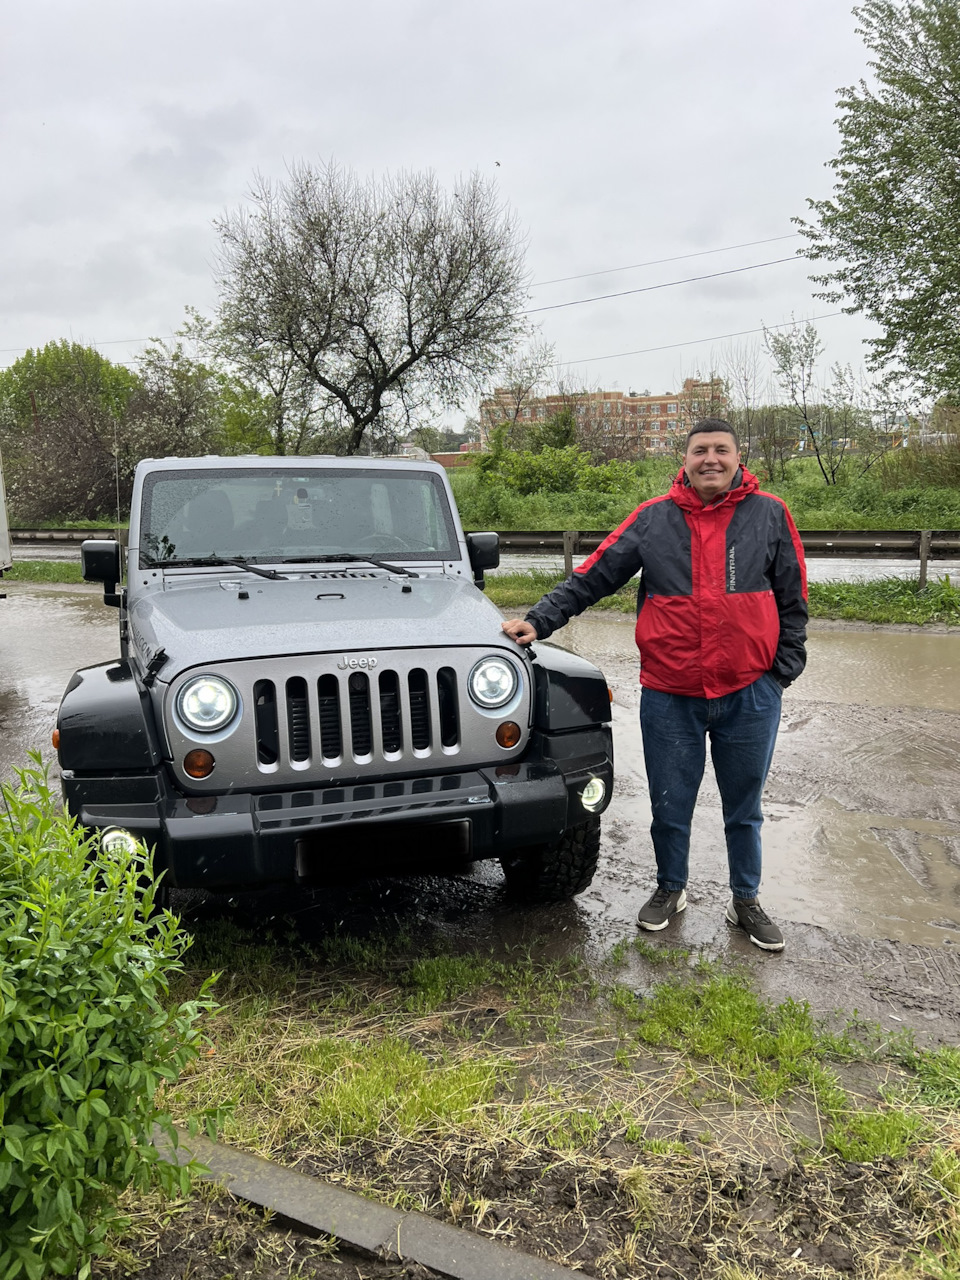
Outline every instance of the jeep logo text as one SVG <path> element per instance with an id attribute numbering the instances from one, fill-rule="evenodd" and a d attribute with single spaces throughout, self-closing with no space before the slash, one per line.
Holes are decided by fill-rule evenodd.
<path id="1" fill-rule="evenodd" d="M 350 657 L 343 655 L 337 665 L 337 669 L 344 670 L 362 669 L 373 670 L 378 664 L 378 660 L 374 657 Z"/>

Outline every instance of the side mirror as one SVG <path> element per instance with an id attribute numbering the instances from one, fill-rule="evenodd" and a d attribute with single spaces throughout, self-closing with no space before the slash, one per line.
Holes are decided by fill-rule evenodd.
<path id="1" fill-rule="evenodd" d="M 116 607 L 121 604 L 121 597 L 116 588 L 121 578 L 120 544 L 112 539 L 87 539 L 81 543 L 81 572 L 84 580 L 103 583 L 104 589 L 104 603 Z"/>
<path id="2" fill-rule="evenodd" d="M 499 534 L 495 532 L 483 532 L 481 533 L 467 533 L 466 538 L 470 561 L 474 574 L 474 582 L 481 590 L 484 586 L 484 570 L 498 568 L 500 561 Z"/>

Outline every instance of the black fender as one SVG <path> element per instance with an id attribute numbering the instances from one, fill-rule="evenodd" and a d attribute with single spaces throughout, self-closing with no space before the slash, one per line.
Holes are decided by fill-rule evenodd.
<path id="1" fill-rule="evenodd" d="M 142 773 L 156 769 L 162 764 L 163 755 L 148 694 L 139 684 L 127 659 L 120 659 L 77 671 L 71 678 L 61 701 L 58 716 L 59 742 L 58 752 L 61 770 L 87 775 Z"/>
<path id="2" fill-rule="evenodd" d="M 548 733 L 561 732 L 606 724 L 611 721 L 610 694 L 604 675 L 594 664 L 574 654 L 540 642 L 531 655 L 534 684 L 534 728 Z"/>

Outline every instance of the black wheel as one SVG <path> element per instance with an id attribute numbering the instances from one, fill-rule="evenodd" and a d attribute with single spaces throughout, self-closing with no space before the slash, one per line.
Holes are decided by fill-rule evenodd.
<path id="1" fill-rule="evenodd" d="M 500 859 L 509 892 L 529 902 L 552 902 L 568 899 L 584 891 L 592 881 L 598 864 L 601 820 L 597 817 L 566 831 L 555 843 L 516 850 Z"/>

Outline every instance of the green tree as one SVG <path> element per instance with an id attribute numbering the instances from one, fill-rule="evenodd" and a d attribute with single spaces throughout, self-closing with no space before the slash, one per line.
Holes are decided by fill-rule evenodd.
<path id="1" fill-rule="evenodd" d="M 219 235 L 220 332 L 250 362 L 261 359 L 265 367 L 291 370 L 314 392 L 331 447 L 344 454 L 356 453 L 368 435 L 387 444 L 425 409 L 438 405 L 455 406 L 500 366 L 521 333 L 526 280 L 522 237 L 514 216 L 499 203 L 492 185 L 475 175 L 445 193 L 431 173 L 406 173 L 367 182 L 333 164 L 313 168 L 303 163 L 292 168 L 288 181 L 275 186 L 258 178 L 247 207 L 228 214 L 216 224 Z"/>
<path id="2" fill-rule="evenodd" d="M 955 0 L 870 0 L 854 9 L 860 34 L 872 55 L 873 81 L 840 90 L 839 153 L 829 164 L 836 178 L 832 198 L 807 202 L 816 218 L 796 221 L 809 242 L 804 252 L 813 261 L 829 264 L 829 269 L 813 278 L 824 287 L 821 297 L 847 304 L 846 310 L 862 312 L 884 329 L 880 337 L 870 341 L 872 366 L 905 373 L 929 394 L 960 394 L 960 10 Z"/>
<path id="3" fill-rule="evenodd" d="M 15 518 L 41 521 L 55 517 L 89 519 L 118 514 L 118 460 L 123 450 L 130 402 L 143 386 L 137 374 L 104 358 L 96 349 L 62 339 L 26 353 L 0 373 L 0 445 L 3 451 L 8 494 Z"/>

